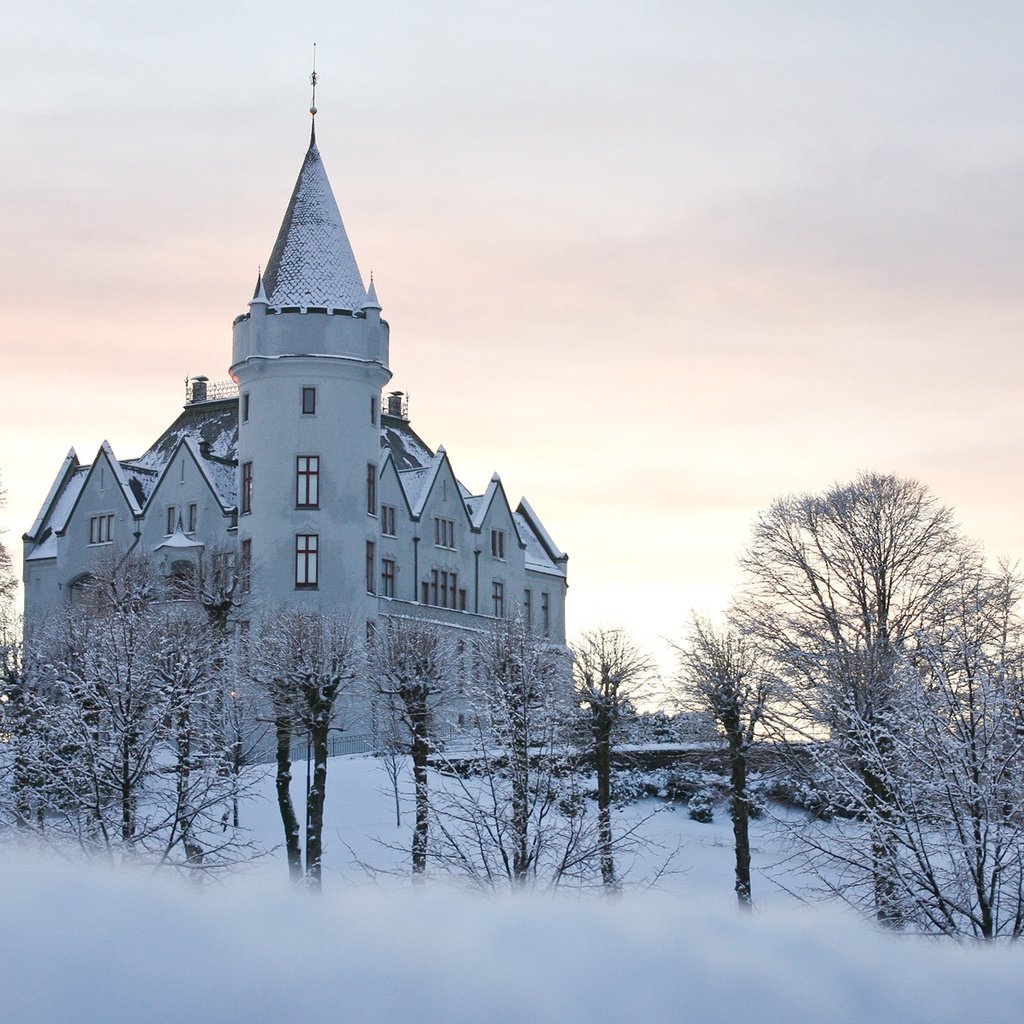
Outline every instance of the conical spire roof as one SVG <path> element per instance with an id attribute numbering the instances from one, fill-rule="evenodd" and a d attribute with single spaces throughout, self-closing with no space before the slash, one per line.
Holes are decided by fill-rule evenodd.
<path id="1" fill-rule="evenodd" d="M 315 134 L 311 133 L 310 143 L 269 261 L 263 274 L 263 280 L 269 305 L 275 308 L 290 306 L 315 306 L 359 310 L 365 302 L 366 292 L 341 216 L 315 141 Z"/>

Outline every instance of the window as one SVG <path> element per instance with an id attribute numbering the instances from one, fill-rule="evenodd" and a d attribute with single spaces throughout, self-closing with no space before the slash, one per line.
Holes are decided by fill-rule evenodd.
<path id="1" fill-rule="evenodd" d="M 242 422 L 248 422 L 250 411 L 250 397 L 248 393 L 244 393 L 241 397 L 241 416 Z"/>
<path id="2" fill-rule="evenodd" d="M 190 503 L 188 507 L 188 524 L 186 533 L 194 533 L 197 527 L 198 507 L 196 503 Z"/>
<path id="3" fill-rule="evenodd" d="M 242 593 L 249 593 L 251 589 L 252 540 L 248 538 L 241 540 L 241 560 L 239 578 L 240 589 Z"/>
<path id="4" fill-rule="evenodd" d="M 501 560 L 505 560 L 505 532 L 502 530 L 491 529 L 491 553 L 494 558 Z"/>
<path id="5" fill-rule="evenodd" d="M 179 481 L 182 485 L 185 483 L 185 461 L 183 458 L 179 463 Z"/>
<path id="6" fill-rule="evenodd" d="M 439 607 L 465 610 L 465 590 L 460 591 L 458 587 L 457 573 L 445 570 L 433 569 L 430 581 L 423 584 L 424 603 Z"/>
<path id="7" fill-rule="evenodd" d="M 435 518 L 435 546 L 453 549 L 455 548 L 455 524 L 452 520 L 441 518 Z"/>
<path id="8" fill-rule="evenodd" d="M 495 617 L 503 617 L 505 612 L 504 601 L 504 589 L 503 582 L 499 581 L 494 581 L 492 585 L 493 613 Z"/>
<path id="9" fill-rule="evenodd" d="M 114 514 L 104 514 L 90 517 L 90 524 L 89 543 L 93 545 L 112 543 Z"/>
<path id="10" fill-rule="evenodd" d="M 314 387 L 303 387 L 301 393 L 301 411 L 303 415 L 314 415 L 316 412 L 317 398 L 317 389 Z"/>
<path id="11" fill-rule="evenodd" d="M 395 519 L 396 510 L 394 506 L 384 505 L 381 508 L 381 534 L 387 536 L 396 536 Z"/>
<path id="12" fill-rule="evenodd" d="M 532 594 L 530 589 L 524 590 L 523 615 L 527 627 L 532 626 Z"/>
<path id="13" fill-rule="evenodd" d="M 374 542 L 367 540 L 366 545 L 365 574 L 366 580 L 366 590 L 368 594 L 376 594 L 376 546 Z"/>
<path id="14" fill-rule="evenodd" d="M 395 595 L 395 587 L 396 565 L 395 561 L 390 559 L 382 559 L 381 584 L 381 592 L 383 597 L 393 598 Z"/>
<path id="15" fill-rule="evenodd" d="M 299 455 L 296 460 L 296 508 L 319 508 L 319 482 L 320 460 L 319 456 L 313 456 Z"/>
<path id="16" fill-rule="evenodd" d="M 550 632 L 549 605 L 549 597 L 548 593 L 542 592 L 541 597 L 541 623 L 544 636 L 548 636 Z"/>
<path id="17" fill-rule="evenodd" d="M 367 463 L 367 515 L 377 516 L 377 499 L 376 472 L 377 468 L 374 463 Z"/>
<path id="18" fill-rule="evenodd" d="M 241 479 L 240 510 L 241 514 L 247 514 L 251 512 L 252 506 L 253 474 L 253 465 L 251 461 L 243 463 L 241 467 Z"/>
<path id="19" fill-rule="evenodd" d="M 318 588 L 319 570 L 319 535 L 311 534 L 298 534 L 296 539 L 295 583 L 296 589 L 314 589 Z"/>
<path id="20" fill-rule="evenodd" d="M 177 507 L 172 505 L 167 507 L 166 518 L 166 523 L 165 534 L 170 535 L 174 533 L 177 525 Z"/>
<path id="21" fill-rule="evenodd" d="M 378 400 L 376 396 L 371 396 L 370 401 L 370 421 L 372 425 L 377 425 L 377 404 Z"/>

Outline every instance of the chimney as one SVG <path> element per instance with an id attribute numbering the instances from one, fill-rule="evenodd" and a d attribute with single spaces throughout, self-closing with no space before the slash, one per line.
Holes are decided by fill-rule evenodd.
<path id="1" fill-rule="evenodd" d="M 190 391 L 189 400 L 190 404 L 201 402 L 205 402 L 207 398 L 208 377 L 204 376 L 198 376 L 190 379 Z"/>

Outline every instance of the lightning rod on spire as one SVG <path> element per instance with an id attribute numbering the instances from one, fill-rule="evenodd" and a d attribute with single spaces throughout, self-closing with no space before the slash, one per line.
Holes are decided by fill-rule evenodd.
<path id="1" fill-rule="evenodd" d="M 316 70 L 316 45 L 314 41 L 313 46 L 312 71 L 309 79 L 312 87 L 312 97 L 310 109 L 311 116 L 315 117 L 317 111 L 315 98 L 316 88 L 318 77 Z"/>

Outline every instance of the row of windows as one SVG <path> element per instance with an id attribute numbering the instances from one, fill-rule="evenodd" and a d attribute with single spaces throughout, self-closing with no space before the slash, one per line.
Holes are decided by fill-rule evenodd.
<path id="1" fill-rule="evenodd" d="M 114 514 L 103 514 L 90 518 L 89 539 L 89 544 L 107 544 L 113 542 L 113 534 Z"/>
<path id="2" fill-rule="evenodd" d="M 315 416 L 317 411 L 317 388 L 313 386 L 302 386 L 300 392 L 300 411 L 303 416 Z M 250 420 L 251 402 L 250 394 L 246 392 L 241 395 L 241 420 L 244 424 Z M 378 396 L 371 396 L 369 400 L 370 421 L 371 425 L 377 425 L 378 409 Z"/>
<path id="3" fill-rule="evenodd" d="M 318 509 L 320 505 L 320 457 L 315 455 L 298 455 L 296 459 L 295 486 L 295 507 L 301 509 Z M 239 504 L 239 514 L 250 514 L 253 508 L 253 461 L 246 461 L 241 464 L 241 474 Z M 377 466 L 367 462 L 366 495 L 367 514 L 377 516 Z M 390 507 L 392 534 L 394 525 L 394 509 Z"/>
<path id="4" fill-rule="evenodd" d="M 320 507 L 320 456 L 299 454 L 296 458 L 295 494 L 295 506 L 299 509 L 316 509 Z M 456 521 L 447 518 L 434 517 L 435 546 L 452 550 L 456 549 Z M 249 461 L 241 465 L 241 483 L 240 512 L 247 515 L 252 509 L 253 463 Z M 377 466 L 367 462 L 366 495 L 367 514 L 377 516 Z M 382 536 L 396 536 L 396 507 L 389 505 L 382 505 L 379 510 Z M 505 530 L 491 529 L 490 536 L 492 557 L 505 561 Z"/>

